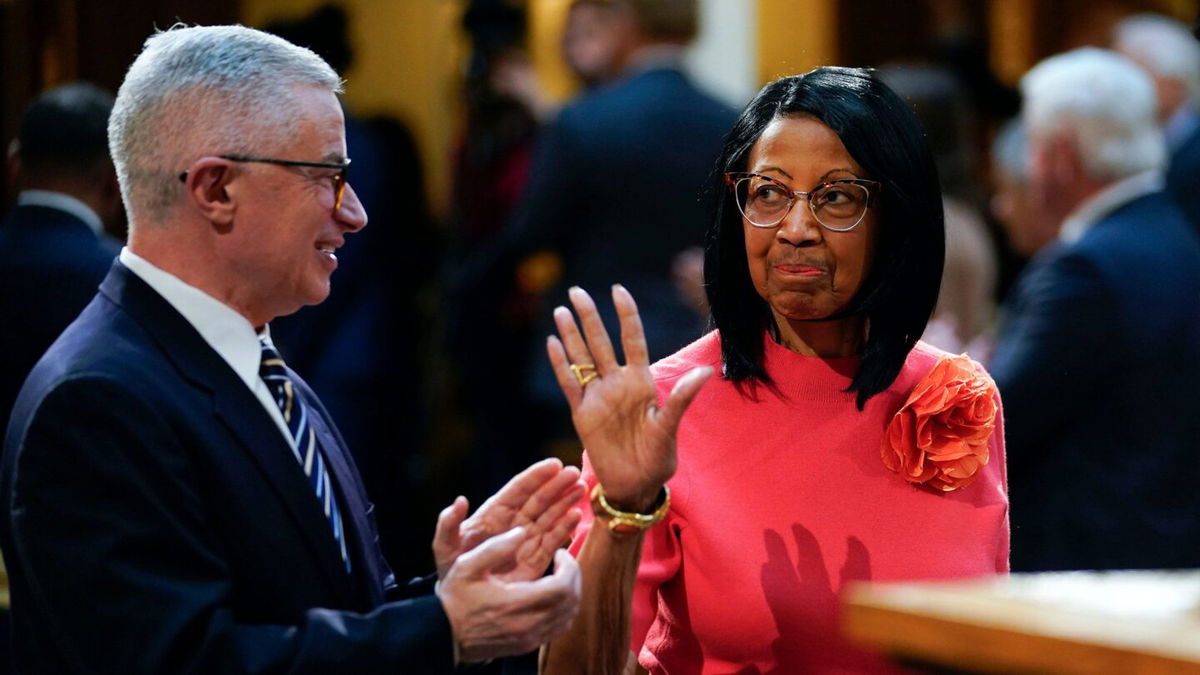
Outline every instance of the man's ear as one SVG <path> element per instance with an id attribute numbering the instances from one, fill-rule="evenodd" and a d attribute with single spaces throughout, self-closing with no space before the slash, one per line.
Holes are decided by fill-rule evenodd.
<path id="1" fill-rule="evenodd" d="M 230 162 L 215 157 L 200 159 L 190 167 L 185 180 L 186 201 L 207 220 L 220 229 L 227 229 L 232 222 L 236 211 L 236 203 L 226 188 L 237 174 Z"/>
<path id="2" fill-rule="evenodd" d="M 1083 160 L 1073 136 L 1064 130 L 1055 135 L 1051 141 L 1051 170 L 1056 181 L 1060 184 L 1072 185 L 1076 183 L 1082 175 L 1086 174 Z"/>

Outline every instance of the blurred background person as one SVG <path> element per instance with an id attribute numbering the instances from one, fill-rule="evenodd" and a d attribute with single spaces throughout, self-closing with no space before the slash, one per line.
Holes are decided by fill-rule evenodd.
<path id="1" fill-rule="evenodd" d="M 953 353 L 969 352 L 974 358 L 985 360 L 990 351 L 997 275 L 997 254 L 983 214 L 983 191 L 977 180 L 975 157 L 975 121 L 967 100 L 951 72 L 941 67 L 912 65 L 886 67 L 880 71 L 880 78 L 912 106 L 923 127 L 937 166 L 944 207 L 946 235 L 945 265 L 936 308 L 923 338 L 931 344 Z"/>
<path id="2" fill-rule="evenodd" d="M 573 0 L 567 10 L 560 43 L 562 61 L 579 85 L 581 95 L 610 80 L 617 74 L 616 65 L 618 32 L 613 25 L 614 12 L 609 0 Z M 539 81 L 527 49 L 513 42 L 504 50 L 491 68 L 489 83 L 498 92 L 521 102 L 541 122 L 549 121 L 562 108 Z M 524 20 L 524 13 L 519 13 L 510 5 L 476 0 L 468 14 L 478 7 L 499 6 Z M 523 30 L 520 35 L 512 37 L 528 38 Z M 477 37 L 474 44 L 479 48 L 480 42 Z M 473 35 L 478 35 L 478 30 L 471 30 Z"/>
<path id="3" fill-rule="evenodd" d="M 991 214 L 1002 226 L 1010 247 L 1024 260 L 1028 260 L 1056 238 L 1059 222 L 1047 217 L 1036 205 L 1033 187 L 1030 183 L 1030 161 L 1027 134 L 1018 118 L 1008 122 L 997 135 L 991 147 L 991 173 L 993 180 L 993 191 L 989 206 Z"/>
<path id="4" fill-rule="evenodd" d="M 114 101 L 112 94 L 89 83 L 78 82 L 57 86 L 37 96 L 23 111 L 17 135 L 9 145 L 7 161 L 8 179 L 17 192 L 16 204 L 0 222 L 0 313 L 10 324 L 0 335 L 0 429 L 6 429 L 18 391 L 38 359 L 90 301 L 121 247 L 107 232 L 125 230 L 119 187 L 107 146 L 107 123 Z M 8 609 L 0 607 L 0 672 L 5 672 L 10 657 Z"/>
<path id="5" fill-rule="evenodd" d="M 113 104 L 113 95 L 93 85 L 81 82 L 58 86 L 38 96 L 23 112 L 17 137 L 11 144 L 8 161 L 9 176 L 18 191 L 17 204 L 0 223 L 0 311 L 11 325 L 0 333 L 0 417 L 6 427 L 14 400 L 27 374 L 43 353 L 91 299 L 119 251 L 119 244 L 105 233 L 105 224 L 123 219 L 120 194 L 107 143 L 107 120 Z"/>
<path id="6" fill-rule="evenodd" d="M 701 191 L 736 112 L 695 86 L 683 70 L 683 49 L 698 31 L 698 8 L 695 0 L 613 0 L 609 22 L 617 46 L 614 66 L 620 75 L 566 106 L 540 136 L 525 194 L 492 268 L 494 274 L 513 269 L 514 262 L 546 249 L 561 259 L 561 273 L 539 308 L 539 325 L 528 351 L 529 404 L 537 411 L 539 441 L 574 438 L 565 406 L 544 355 L 542 336 L 552 331 L 547 308 L 565 301 L 567 287 L 577 285 L 599 288 L 622 282 L 646 306 L 655 308 L 645 318 L 651 358 L 661 358 L 701 335 L 705 320 L 677 288 L 675 258 L 702 243 L 705 219 Z M 605 317 L 615 329 L 615 317 L 607 312 Z"/>
<path id="7" fill-rule="evenodd" d="M 557 260 L 546 255 L 526 265 L 526 273 L 485 275 L 474 262 L 496 256 L 505 224 L 512 218 L 529 179 L 534 150 L 544 120 L 555 108 L 536 81 L 526 48 L 527 14 L 522 8 L 497 0 L 471 0 L 461 22 L 470 40 L 469 63 L 460 93 L 464 117 L 453 154 L 452 190 L 447 228 L 451 246 L 444 267 L 444 346 L 448 362 L 443 372 L 454 379 L 448 393 L 452 399 L 453 423 L 465 437 L 463 459 L 457 466 L 470 495 L 483 496 L 518 459 L 536 454 L 521 390 L 537 313 L 537 294 L 555 272 Z M 496 391 L 497 382 L 506 382 L 504 391 Z"/>
<path id="8" fill-rule="evenodd" d="M 580 81 L 585 92 L 613 78 L 617 73 L 618 34 L 613 25 L 614 13 L 610 0 L 573 0 L 568 11 L 562 37 L 562 50 L 564 62 Z"/>
<path id="9" fill-rule="evenodd" d="M 1176 203 L 1162 190 L 1167 151 L 1156 119 L 1153 81 L 1131 61 L 1107 49 L 1083 48 L 1044 60 L 1022 79 L 1023 121 L 1029 134 L 1030 179 L 1042 216 L 1061 223 L 1057 241 L 1035 257 L 1020 279 L 990 367 L 1005 402 L 1012 511 L 1013 570 L 1039 570 L 1197 567 L 1200 563 L 1200 468 L 1195 451 L 1200 425 L 1191 392 L 1179 393 L 1200 379 L 1200 242 Z"/>
<path id="10" fill-rule="evenodd" d="M 1161 15 L 1139 14 L 1122 20 L 1115 28 L 1113 47 L 1147 70 L 1153 79 L 1157 95 L 1159 120 L 1164 130 L 1169 156 L 1166 178 L 1168 191 L 1175 197 L 1200 234 L 1200 46 L 1185 23 Z"/>
<path id="11" fill-rule="evenodd" d="M 427 525 L 436 513 L 421 505 L 434 498 L 423 492 L 427 479 L 422 455 L 427 443 L 430 417 L 427 354 L 432 335 L 423 296 L 435 283 L 440 244 L 432 228 L 425 201 L 423 172 L 415 142 L 405 124 L 393 118 L 366 119 L 346 110 L 345 133 L 355 191 L 374 225 L 346 241 L 337 253 L 341 264 L 330 298 L 272 323 L 272 338 L 287 363 L 305 376 L 336 420 L 362 474 L 372 500 L 385 554 L 400 578 L 418 575 L 429 566 Z M 340 6 L 329 4 L 294 19 L 271 22 L 262 29 L 317 52 L 343 77 L 354 65 L 354 51 L 349 41 L 350 17 Z"/>

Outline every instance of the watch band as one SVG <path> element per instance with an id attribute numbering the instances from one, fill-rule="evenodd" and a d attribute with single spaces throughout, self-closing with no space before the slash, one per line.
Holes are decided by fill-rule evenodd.
<path id="1" fill-rule="evenodd" d="M 603 486 L 597 483 L 591 493 L 591 500 L 595 515 L 609 518 L 608 527 L 611 532 L 619 534 L 625 534 L 643 531 L 663 520 L 667 514 L 670 504 L 670 490 L 664 483 L 656 508 L 649 514 L 621 511 L 613 507 L 608 501 Z"/>

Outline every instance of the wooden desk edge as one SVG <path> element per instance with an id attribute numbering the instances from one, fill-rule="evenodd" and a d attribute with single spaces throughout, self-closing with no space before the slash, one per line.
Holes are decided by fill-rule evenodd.
<path id="1" fill-rule="evenodd" d="M 985 672 L 1053 672 L 1073 674 L 1134 673 L 1152 675 L 1171 673 L 1200 673 L 1200 663 L 1151 652 L 1137 651 L 1053 637 L 1033 635 L 993 625 L 917 615 L 873 603 L 859 592 L 848 597 L 843 616 L 843 631 L 851 639 L 889 653 L 929 663 Z"/>

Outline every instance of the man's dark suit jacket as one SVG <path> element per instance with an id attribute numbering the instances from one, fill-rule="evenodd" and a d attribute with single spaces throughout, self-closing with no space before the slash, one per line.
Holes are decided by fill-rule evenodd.
<path id="1" fill-rule="evenodd" d="M 18 206 L 9 211 L 0 225 L 0 315 L 5 317 L 9 327 L 0 331 L 0 351 L 4 356 L 0 361 L 0 428 L 6 425 L 18 391 L 33 366 L 55 339 L 91 300 L 118 252 L 117 242 L 96 235 L 87 224 L 67 212 L 43 206 Z"/>
<path id="2" fill-rule="evenodd" d="M 703 334 L 703 320 L 682 300 L 673 283 L 671 267 L 676 254 L 691 246 L 701 247 L 712 213 L 702 198 L 725 136 L 736 118 L 736 112 L 696 88 L 680 70 L 665 67 L 646 70 L 594 90 L 565 108 L 539 139 L 526 196 L 511 229 L 512 239 L 522 254 L 546 247 L 561 252 L 564 264 L 561 286 L 551 294 L 550 303 L 563 304 L 568 286 L 579 285 L 601 297 L 599 304 L 612 334 L 616 335 L 615 314 L 606 300 L 609 287 L 616 282 L 625 285 L 644 308 L 643 319 L 651 359 L 663 358 Z M 544 356 L 543 335 L 554 331 L 549 322 L 539 334 L 535 363 L 549 398 L 562 400 Z"/>
<path id="3" fill-rule="evenodd" d="M 1018 283 L 990 370 L 1001 392 L 1005 409 L 1012 518 L 1012 569 L 1027 570 L 1200 567 L 1200 406 L 1200 241 L 1174 203 L 1161 191 L 1132 201 L 1097 223 L 1073 244 L 1057 244 L 1037 255 Z"/>
<path id="4" fill-rule="evenodd" d="M 1169 167 L 1166 177 L 1168 190 L 1175 198 L 1192 224 L 1196 232 L 1200 234 L 1200 128 L 1198 128 L 1171 154 Z"/>
<path id="5" fill-rule="evenodd" d="M 194 673 L 288 672 L 353 673 L 438 672 L 453 667 L 449 624 L 428 580 L 398 588 L 379 552 L 370 507 L 353 463 L 331 419 L 307 386 L 297 379 L 297 388 L 309 409 L 342 509 L 354 574 L 346 573 L 327 521 L 293 452 L 258 398 L 179 313 L 141 279 L 116 262 L 93 301 L 39 362 L 20 394 L 5 440 L 0 490 L 8 515 L 0 529 L 11 582 L 15 649 L 20 667 L 31 672 Z"/>

